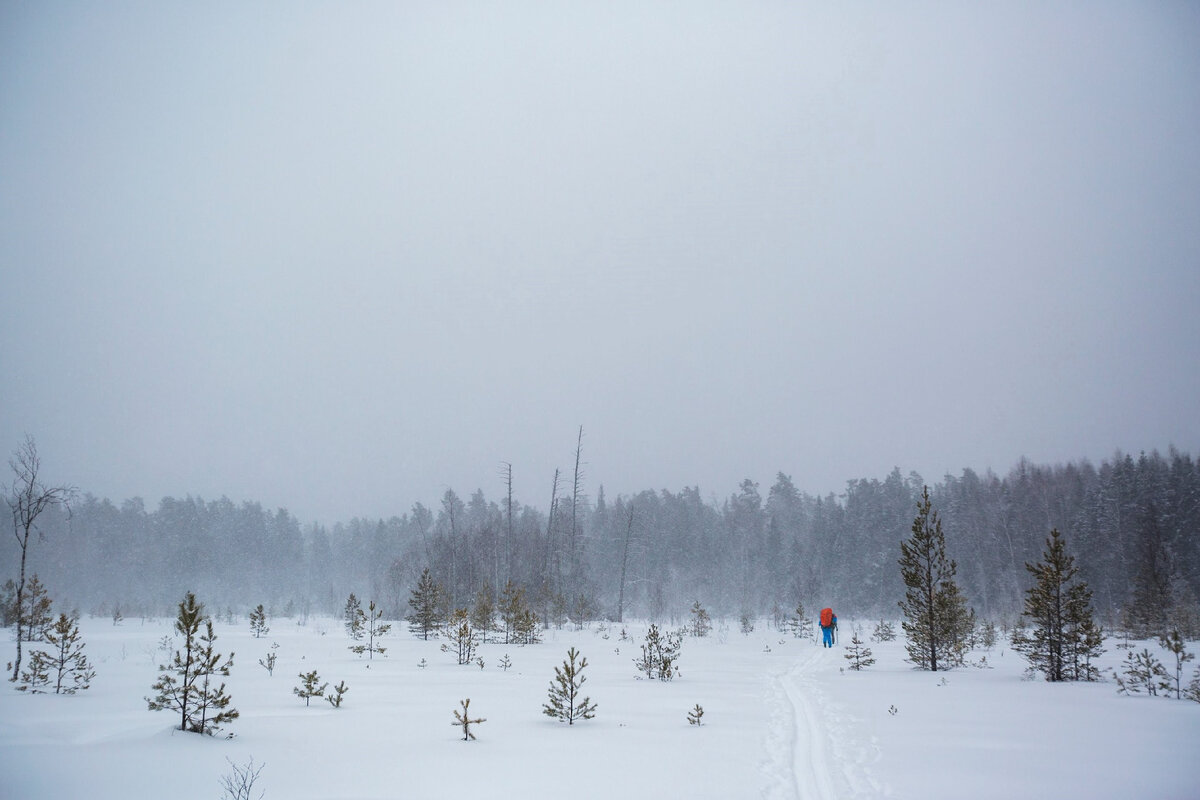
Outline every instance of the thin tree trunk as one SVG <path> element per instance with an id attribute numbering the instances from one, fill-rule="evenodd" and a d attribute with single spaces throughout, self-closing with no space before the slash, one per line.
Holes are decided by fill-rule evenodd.
<path id="1" fill-rule="evenodd" d="M 581 425 L 578 432 L 573 481 L 571 535 L 568 554 L 569 568 L 569 577 L 572 583 L 567 592 L 569 598 L 574 592 L 574 581 L 578 576 L 579 571 L 578 538 L 578 523 L 577 510 L 582 478 L 581 469 L 581 455 L 583 426 Z"/>
<path id="2" fill-rule="evenodd" d="M 634 507 L 631 499 L 627 529 L 623 548 L 621 574 L 619 590 L 619 596 L 617 614 L 617 621 L 622 623 L 623 619 L 624 598 L 626 581 L 628 557 L 631 535 L 634 519 Z"/>
<path id="3" fill-rule="evenodd" d="M 549 509 L 546 538 L 546 551 L 544 560 L 543 581 L 550 571 L 552 560 L 557 564 L 556 551 L 553 539 L 553 529 L 557 503 L 557 491 L 559 487 L 560 470 L 556 468 L 553 481 L 551 501 Z"/>
<path id="4" fill-rule="evenodd" d="M 505 546 L 505 569 L 504 582 L 506 586 L 512 579 L 512 557 L 513 523 L 512 517 L 513 503 L 512 464 L 505 462 L 505 473 L 507 493 L 506 505 L 507 531 Z"/>
<path id="5" fill-rule="evenodd" d="M 29 533 L 29 528 L 25 527 L 24 540 L 18 534 L 17 539 L 21 546 L 21 555 L 18 586 L 16 595 L 17 611 L 17 651 L 11 681 L 16 682 L 19 677 L 19 671 L 22 659 L 22 642 L 23 636 L 22 629 L 23 615 L 23 603 L 26 569 L 26 558 Z M 14 511 L 14 520 L 16 515 Z"/>
<path id="6" fill-rule="evenodd" d="M 937 617 L 935 605 L 935 595 L 932 564 L 932 554 L 927 552 L 926 571 L 926 584 L 928 608 L 929 643 L 931 671 L 937 672 Z"/>

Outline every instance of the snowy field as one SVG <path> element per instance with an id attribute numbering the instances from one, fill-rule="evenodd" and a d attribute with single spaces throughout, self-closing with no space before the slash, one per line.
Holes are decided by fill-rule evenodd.
<path id="1" fill-rule="evenodd" d="M 0 797 L 15 800 L 149 798 L 218 800 L 231 762 L 265 764 L 254 790 L 269 800 L 332 798 L 771 798 L 779 800 L 846 798 L 1200 798 L 1200 703 L 1117 694 L 1114 682 L 1054 685 L 1023 679 L 1024 661 L 1000 646 L 986 656 L 992 667 L 933 673 L 915 671 L 904 661 L 903 642 L 869 643 L 877 663 L 860 674 L 847 669 L 841 645 L 830 651 L 759 625 L 751 635 L 722 623 L 705 639 L 684 638 L 678 679 L 667 683 L 637 679 L 638 643 L 620 640 L 621 625 L 547 632 L 544 643 L 526 647 L 487 644 L 480 650 L 486 666 L 460 666 L 434 642 L 416 641 L 398 624 L 385 639 L 387 655 L 370 660 L 347 651 L 349 640 L 338 620 L 273 621 L 267 638 L 254 639 L 244 618 L 237 625 L 217 624 L 219 652 L 237 652 L 229 688 L 241 717 L 226 728 L 233 738 L 211 738 L 172 730 L 173 714 L 147 711 L 145 699 L 165 657 L 157 648 L 173 621 L 84 620 L 80 626 L 97 673 L 91 689 L 76 696 L 31 695 L 0 688 Z M 541 714 L 554 671 L 574 644 L 588 660 L 584 690 L 598 706 L 596 718 L 569 726 Z M 300 672 L 316 669 L 331 686 L 342 680 L 351 688 L 340 710 L 317 698 L 309 708 L 292 691 Z M 466 697 L 473 715 L 484 717 L 475 741 L 464 742 L 452 716 Z M 1102 661 L 1106 674 L 1125 657 L 1111 640 Z M 280 645 L 273 677 L 259 663 L 274 641 Z M 698 702 L 705 710 L 701 727 L 688 724 L 687 714 Z M 627 633 L 640 638 L 646 626 L 628 623 Z M 497 667 L 507 653 L 512 669 Z M 852 625 L 842 622 L 846 642 Z"/>

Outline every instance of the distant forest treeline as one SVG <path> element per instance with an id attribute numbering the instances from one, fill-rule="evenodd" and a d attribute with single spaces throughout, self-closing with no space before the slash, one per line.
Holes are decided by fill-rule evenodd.
<path id="1" fill-rule="evenodd" d="M 286 510 L 268 511 L 256 503 L 165 498 L 152 510 L 137 498 L 119 505 L 86 494 L 72 504 L 71 515 L 53 508 L 38 521 L 46 536 L 30 545 L 29 564 L 58 604 L 104 615 L 119 607 L 125 617 L 169 613 L 186 590 L 194 591 L 211 609 L 242 614 L 261 602 L 274 614 L 340 613 L 350 592 L 379 602 L 389 617 L 402 617 L 419 575 L 427 566 L 457 606 L 466 607 L 485 584 L 498 592 L 509 580 L 522 587 L 543 618 L 586 608 L 590 617 L 625 615 L 660 618 L 682 615 L 697 599 L 715 614 L 768 613 L 774 608 L 835 606 L 843 616 L 895 616 L 903 588 L 897 563 L 900 541 L 908 538 L 924 480 L 896 470 L 883 479 L 849 480 L 844 493 L 818 497 L 801 492 L 782 472 L 766 490 L 748 479 L 726 499 L 704 498 L 696 487 L 607 498 L 602 487 L 587 498 L 578 484 L 557 491 L 548 511 L 508 498 L 488 499 L 481 490 L 465 498 L 448 489 L 435 509 L 417 503 L 405 515 L 384 520 L 358 519 L 331 527 L 304 525 Z M 935 509 L 943 520 L 948 554 L 957 561 L 959 583 L 982 618 L 1015 617 L 1030 579 L 1023 565 L 1038 561 L 1051 528 L 1063 533 L 1102 618 L 1111 620 L 1136 597 L 1154 597 L 1163 607 L 1194 610 L 1200 591 L 1200 470 L 1192 456 L 1172 449 L 1168 454 L 1117 455 L 1095 467 L 1086 462 L 1050 467 L 1020 461 L 1005 477 L 967 470 L 931 485 Z M 0 551 L 2 577 L 16 576 L 18 551 L 10 536 Z"/>

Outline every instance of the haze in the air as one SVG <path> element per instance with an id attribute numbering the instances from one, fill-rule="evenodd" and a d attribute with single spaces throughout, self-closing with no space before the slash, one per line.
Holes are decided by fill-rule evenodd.
<path id="1" fill-rule="evenodd" d="M 1200 449 L 1200 11 L 1187 3 L 977 4 L 659 3 L 35 4 L 2 2 L 0 15 L 0 448 L 9 453 L 29 434 L 37 439 L 47 477 L 108 498 L 229 495 L 322 521 L 400 514 L 446 490 L 502 495 L 501 462 L 510 462 L 519 500 L 547 507 L 555 467 L 570 470 L 580 424 L 589 493 L 699 486 L 705 495 L 729 495 L 745 477 L 769 484 L 780 470 L 806 492 L 838 491 L 850 477 L 882 477 L 896 465 L 933 479 L 965 468 L 1007 470 L 1020 456 L 1047 463 L 1174 446 Z"/>

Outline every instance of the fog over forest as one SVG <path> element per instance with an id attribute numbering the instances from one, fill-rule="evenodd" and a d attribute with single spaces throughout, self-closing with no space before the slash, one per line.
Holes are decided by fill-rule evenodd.
<path id="1" fill-rule="evenodd" d="M 165 498 L 152 507 L 137 497 L 117 503 L 85 493 L 72 504 L 70 517 L 56 507 L 40 519 L 45 538 L 30 545 L 29 565 L 59 604 L 89 613 L 133 616 L 167 614 L 185 591 L 194 591 L 217 612 L 242 615 L 261 602 L 275 615 L 337 614 L 350 593 L 377 601 L 390 618 L 406 616 L 410 594 L 425 567 L 444 586 L 454 607 L 469 607 L 481 590 L 495 593 L 509 581 L 523 588 L 543 623 L 625 616 L 677 620 L 696 600 L 720 615 L 760 615 L 833 605 L 843 614 L 895 617 L 903 587 L 897 563 L 900 541 L 908 538 L 925 478 L 896 469 L 884 477 L 848 481 L 844 493 L 814 497 L 781 472 L 769 486 L 747 480 L 724 496 L 707 496 L 697 487 L 614 496 L 560 474 L 552 506 L 477 491 L 462 495 L 449 488 L 435 507 L 416 502 L 407 514 L 387 519 L 356 518 L 327 528 L 251 502 L 236 504 L 227 499 Z M 1023 565 L 1038 561 L 1051 528 L 1063 533 L 1102 618 L 1114 624 L 1137 601 L 1200 636 L 1200 468 L 1193 454 L 1172 451 L 1115 456 L 1102 462 L 1043 466 L 1022 460 L 1003 476 L 966 470 L 930 484 L 934 507 L 944 523 L 948 555 L 958 562 L 958 579 L 980 618 L 1012 620 L 1031 581 Z M 9 537 L 0 553 L 2 574 L 14 574 L 17 550 Z"/>
<path id="2" fill-rule="evenodd" d="M 849 614 L 894 615 L 902 590 L 897 555 L 928 483 L 965 591 L 980 615 L 1013 615 L 1050 529 L 1064 532 L 1103 615 L 1188 613 L 1200 592 L 1196 537 L 1200 313 L 1200 3 L 1169 3 L 642 3 L 242 3 L 0 3 L 0 448 L 36 437 L 48 481 L 81 488 L 71 510 L 47 509 L 28 561 L 56 602 L 91 613 L 165 614 L 187 590 L 234 614 L 263 602 L 276 614 L 337 613 L 351 591 L 397 616 L 426 566 L 458 607 L 513 581 L 551 624 L 566 616 L 677 616 L 698 599 L 723 616 L 829 603 Z M 0 583 L 17 573 L 12 536 L 0 544 Z"/>

